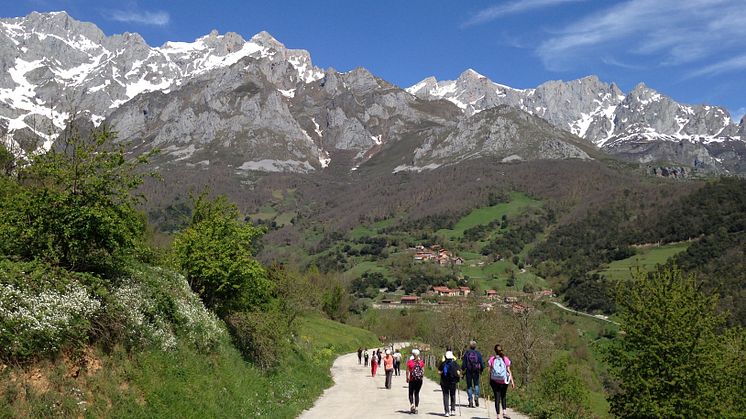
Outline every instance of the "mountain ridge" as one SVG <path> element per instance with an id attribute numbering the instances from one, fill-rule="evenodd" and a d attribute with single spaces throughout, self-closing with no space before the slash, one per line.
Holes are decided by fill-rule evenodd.
<path id="1" fill-rule="evenodd" d="M 469 68 L 454 81 L 439 81 L 432 76 L 404 91 L 361 67 L 345 72 L 315 67 L 307 50 L 289 49 L 264 30 L 247 40 L 232 31 L 221 35 L 216 29 L 192 42 L 168 42 L 153 48 L 136 32 L 107 36 L 94 24 L 76 20 L 64 12 L 32 13 L 24 17 L 0 19 L 0 66 L 9 70 L 0 77 L 0 133 L 15 150 L 27 153 L 52 146 L 55 136 L 72 119 L 93 121 L 94 126 L 105 122 L 119 132 L 122 140 L 165 149 L 164 161 L 201 167 L 210 165 L 210 152 L 226 159 L 211 161 L 246 171 L 274 172 L 281 171 L 310 172 L 326 169 L 333 159 L 344 158 L 353 171 L 376 155 L 402 141 L 411 155 L 396 155 L 392 168 L 421 170 L 481 156 L 541 159 L 586 157 L 568 145 L 574 141 L 563 132 L 573 134 L 619 158 L 647 165 L 660 160 L 718 173 L 746 171 L 746 125 L 735 125 L 724 108 L 706 105 L 682 105 L 640 83 L 626 95 L 613 83 L 607 84 L 594 75 L 571 81 L 549 81 L 533 89 L 517 89 L 494 82 Z M 529 121 L 517 113 L 494 113 L 493 118 L 515 118 L 507 127 L 522 126 L 498 152 L 494 144 L 458 131 L 473 129 L 469 117 L 504 104 L 548 121 L 557 131 L 543 138 L 563 139 L 560 146 L 528 153 L 523 145 L 534 144 L 537 120 L 530 128 L 518 121 Z M 451 137 L 450 155 L 422 148 L 445 143 Z M 511 148 L 523 148 L 523 153 L 502 153 Z M 206 146 L 222 142 L 222 151 Z M 497 123 L 476 118 L 484 125 Z"/>

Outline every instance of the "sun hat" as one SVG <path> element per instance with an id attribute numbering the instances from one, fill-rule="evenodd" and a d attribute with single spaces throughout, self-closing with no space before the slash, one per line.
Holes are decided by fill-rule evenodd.
<path id="1" fill-rule="evenodd" d="M 445 354 L 445 358 L 448 359 L 455 359 L 454 355 L 452 351 L 447 351 Z"/>
<path id="2" fill-rule="evenodd" d="M 385 352 L 386 355 L 389 355 L 390 354 L 390 350 L 388 349 L 386 349 Z"/>
<path id="3" fill-rule="evenodd" d="M 414 349 L 410 352 L 414 355 L 419 355 L 420 353 L 419 349 L 415 349 L 417 348 Z"/>

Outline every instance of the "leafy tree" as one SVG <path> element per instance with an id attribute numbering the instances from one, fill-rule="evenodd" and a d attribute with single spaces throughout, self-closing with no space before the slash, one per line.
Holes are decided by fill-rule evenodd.
<path id="1" fill-rule="evenodd" d="M 176 265 L 185 275 L 192 289 L 200 296 L 207 306 L 223 317 L 231 311 L 250 311 L 267 308 L 272 292 L 272 282 L 268 280 L 267 273 L 260 263 L 255 260 L 256 242 L 265 231 L 246 222 L 235 205 L 222 196 L 211 200 L 203 193 L 195 200 L 194 209 L 189 227 L 175 236 L 173 244 L 173 258 Z"/>
<path id="2" fill-rule="evenodd" d="M 621 326 L 624 333 L 612 342 L 605 355 L 611 374 L 619 380 L 620 392 L 611 398 L 612 413 L 620 417 L 688 417 L 694 414 L 705 417 L 720 417 L 718 404 L 717 369 L 718 339 L 715 333 L 723 323 L 723 318 L 715 313 L 716 297 L 702 294 L 693 276 L 685 276 L 677 268 L 669 268 L 648 276 L 638 270 L 629 286 L 619 289 L 617 301 Z"/>
<path id="3" fill-rule="evenodd" d="M 122 145 L 111 145 L 116 135 L 111 131 L 104 129 L 93 134 L 90 138 L 68 137 L 50 151 L 35 156 L 27 167 L 19 169 L 18 180 L 20 188 L 11 198 L 0 201 L 0 250 L 8 256 L 25 260 L 42 259 L 54 265 L 77 271 L 97 271 L 110 267 L 113 257 L 140 245 L 144 230 L 144 221 L 135 208 L 142 198 L 131 192 L 142 183 L 144 175 L 140 167 L 148 160 L 150 154 L 127 159 Z"/>

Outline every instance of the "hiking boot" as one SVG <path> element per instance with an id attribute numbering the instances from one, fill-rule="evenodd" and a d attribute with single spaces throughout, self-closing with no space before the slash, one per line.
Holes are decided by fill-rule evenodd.
<path id="1" fill-rule="evenodd" d="M 475 403 L 476 407 L 479 407 L 479 399 L 477 398 L 475 398 Z"/>
<path id="2" fill-rule="evenodd" d="M 474 408 L 474 404 L 472 400 L 469 400 L 468 407 L 470 408 Z"/>
<path id="3" fill-rule="evenodd" d="M 415 405 L 413 404 L 411 404 L 410 411 L 410 413 L 415 413 L 416 411 Z"/>

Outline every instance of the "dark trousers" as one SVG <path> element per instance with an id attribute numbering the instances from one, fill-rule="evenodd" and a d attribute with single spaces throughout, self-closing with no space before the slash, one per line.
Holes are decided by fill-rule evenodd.
<path id="1" fill-rule="evenodd" d="M 368 357 L 364 358 L 364 366 L 368 366 L 368 358 L 366 358 Z"/>
<path id="2" fill-rule="evenodd" d="M 466 381 L 467 393 L 469 402 L 471 402 L 473 398 L 479 399 L 480 395 L 480 387 L 479 383 L 480 379 L 480 375 L 479 372 L 470 372 L 466 371 Z"/>
<path id="3" fill-rule="evenodd" d="M 456 393 L 457 383 L 441 383 L 441 387 L 443 395 L 443 400 L 444 408 L 445 412 L 454 411 L 456 410 Z M 450 400 L 450 409 L 449 406 L 449 398 Z"/>
<path id="4" fill-rule="evenodd" d="M 413 380 L 409 382 L 409 388 L 408 388 L 410 404 L 414 404 L 416 408 L 419 404 L 419 394 L 424 381 L 421 380 Z"/>
<path id="5" fill-rule="evenodd" d="M 400 366 L 401 362 L 399 361 L 395 361 L 394 363 L 394 367 L 395 375 L 398 376 L 399 376 L 401 372 L 400 371 Z"/>
<path id="6" fill-rule="evenodd" d="M 506 408 L 506 397 L 508 385 L 507 383 L 503 384 L 496 383 L 495 381 L 490 380 L 490 385 L 493 391 L 495 400 L 495 405 L 496 411 L 499 415 L 500 411 L 500 405 L 502 405 L 503 412 Z"/>
<path id="7" fill-rule="evenodd" d="M 394 370 L 392 369 L 388 369 L 390 370 L 385 370 L 385 386 L 387 389 L 391 389 L 392 385 L 392 378 Z"/>
<path id="8" fill-rule="evenodd" d="M 358 361 L 359 365 L 361 364 L 362 360 L 362 359 L 361 355 L 358 355 Z"/>

